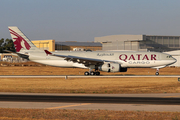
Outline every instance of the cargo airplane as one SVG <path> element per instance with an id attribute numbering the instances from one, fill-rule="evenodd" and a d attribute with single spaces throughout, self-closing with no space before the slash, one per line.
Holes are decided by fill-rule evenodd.
<path id="1" fill-rule="evenodd" d="M 14 26 L 11 27 L 8 27 L 14 44 L 16 50 L 16 54 L 21 57 L 29 60 L 35 62 L 47 65 L 61 67 L 73 67 L 89 69 L 89 71 L 84 72 L 84 75 L 100 75 L 99 71 L 112 72 L 126 72 L 128 67 L 129 68 L 153 68 L 157 69 L 156 74 L 157 75 L 159 75 L 159 68 L 162 68 L 172 64 L 176 62 L 176 59 L 174 58 L 170 55 L 164 53 L 156 52 L 149 52 L 127 51 L 66 51 L 52 52 L 52 53 L 47 50 L 41 50 L 34 45 L 20 30 L 18 27 Z"/>

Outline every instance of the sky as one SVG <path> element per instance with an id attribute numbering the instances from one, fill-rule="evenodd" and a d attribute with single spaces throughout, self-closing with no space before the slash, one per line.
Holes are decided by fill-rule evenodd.
<path id="1" fill-rule="evenodd" d="M 138 35 L 142 34 L 151 35 L 172 35 L 180 36 L 180 0 L 0 0 L 0 38 L 11 38 L 8 30 L 8 26 L 17 26 L 29 39 L 34 40 L 42 40 L 53 39 L 56 41 L 70 41 L 89 42 L 94 41 L 94 37 L 98 37 L 112 35 L 129 34 Z"/>

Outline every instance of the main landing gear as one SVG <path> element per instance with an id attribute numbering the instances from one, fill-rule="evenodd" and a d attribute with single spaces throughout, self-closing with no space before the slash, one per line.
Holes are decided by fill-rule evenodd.
<path id="1" fill-rule="evenodd" d="M 94 72 L 93 69 L 94 68 L 89 68 L 89 72 L 87 71 L 83 74 L 87 76 L 88 75 L 93 75 L 91 76 L 96 75 L 100 75 L 100 73 L 96 67 Z"/>
<path id="2" fill-rule="evenodd" d="M 87 71 L 83 74 L 87 76 L 88 75 L 100 75 L 100 72 L 98 71 L 91 71 L 89 72 Z"/>
<path id="3" fill-rule="evenodd" d="M 159 73 L 159 68 L 157 68 L 155 75 L 157 75 L 158 77 Z"/>
<path id="4" fill-rule="evenodd" d="M 96 75 L 100 75 L 100 72 L 98 71 L 98 67 L 94 65 L 90 65 L 89 68 L 89 72 L 87 71 L 83 74 L 87 76 L 88 75 L 93 75 L 91 76 Z M 95 71 L 92 70 L 95 69 Z"/>

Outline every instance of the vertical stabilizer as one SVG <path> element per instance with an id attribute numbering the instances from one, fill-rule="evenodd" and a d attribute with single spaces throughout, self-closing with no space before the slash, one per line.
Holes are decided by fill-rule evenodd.
<path id="1" fill-rule="evenodd" d="M 16 51 L 17 52 L 23 52 L 21 51 L 25 52 L 23 51 L 35 50 L 39 50 L 26 36 L 22 33 L 18 27 L 14 26 L 10 27 L 8 27 L 13 41 Z"/>

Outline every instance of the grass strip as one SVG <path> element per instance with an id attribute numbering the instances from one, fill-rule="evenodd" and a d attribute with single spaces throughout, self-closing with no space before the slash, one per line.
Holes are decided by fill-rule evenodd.
<path id="1" fill-rule="evenodd" d="M 66 79 L 62 78 L 50 78 L 52 79 L 46 78 L 1 78 L 0 81 L 0 92 L 14 92 L 35 93 L 74 93 L 99 94 L 110 94 L 137 93 L 179 93 L 180 91 L 180 84 L 177 80 L 177 78 L 166 78 L 168 77 L 160 78 L 157 77 L 153 78 L 145 78 L 141 77 L 143 78 L 70 78 Z"/>
<path id="2" fill-rule="evenodd" d="M 49 119 L 57 120 L 55 119 L 68 120 L 70 119 L 75 120 L 113 120 L 117 119 L 130 120 L 140 120 L 138 119 L 145 120 L 165 120 L 163 119 L 170 120 L 176 120 L 180 119 L 180 112 L 156 112 L 136 111 L 122 111 L 102 110 L 80 110 L 56 109 L 52 110 L 44 109 L 20 109 L 4 108 L 0 108 L 0 119 L 9 120 L 13 119 L 14 120 L 29 120 L 33 119 L 42 120 L 51 120 Z"/>

